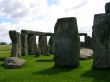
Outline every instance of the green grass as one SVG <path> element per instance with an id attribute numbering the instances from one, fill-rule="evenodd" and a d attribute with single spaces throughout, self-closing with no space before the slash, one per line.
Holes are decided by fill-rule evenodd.
<path id="1" fill-rule="evenodd" d="M 0 57 L 5 57 L 10 55 L 11 50 L 11 46 L 9 45 L 0 45 Z"/>
<path id="2" fill-rule="evenodd" d="M 0 61 L 0 82 L 110 82 L 110 70 L 92 70 L 91 67 L 92 63 L 92 59 L 90 60 L 86 60 L 80 61 L 80 65 L 77 69 L 65 68 L 54 68 L 53 56 L 52 55 L 48 56 L 42 56 L 38 57 L 32 56 L 27 55 L 29 56 L 23 56 L 22 58 L 26 59 L 27 60 L 27 64 L 23 68 L 19 69 L 5 69 L 5 68 L 1 66 L 3 64 L 3 60 L 1 60 Z M 0 58 L 2 59 L 2 57 L 6 57 L 10 55 L 10 49 L 11 47 L 9 46 L 0 46 Z M 4 49 L 2 48 L 4 47 Z"/>

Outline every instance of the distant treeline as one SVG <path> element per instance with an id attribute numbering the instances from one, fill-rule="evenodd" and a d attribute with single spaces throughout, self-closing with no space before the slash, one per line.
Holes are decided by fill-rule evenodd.
<path id="1" fill-rule="evenodd" d="M 5 45 L 10 44 L 11 46 L 12 43 L 0 42 L 0 45 Z"/>

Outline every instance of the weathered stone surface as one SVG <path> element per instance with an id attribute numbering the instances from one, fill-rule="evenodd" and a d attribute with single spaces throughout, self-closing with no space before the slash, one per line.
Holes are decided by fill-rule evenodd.
<path id="1" fill-rule="evenodd" d="M 36 35 L 28 35 L 28 54 L 31 55 L 36 55 L 37 53 L 37 48 L 36 39 Z"/>
<path id="2" fill-rule="evenodd" d="M 41 35 L 42 36 L 39 36 L 38 44 L 39 46 L 39 51 L 40 49 L 39 53 L 40 51 L 42 55 L 48 55 L 48 51 L 47 40 L 47 36 Z"/>
<path id="3" fill-rule="evenodd" d="M 18 38 L 19 36 L 18 41 L 18 56 L 20 57 L 22 54 L 22 46 L 21 39 L 21 35 L 22 34 L 18 33 Z"/>
<path id="4" fill-rule="evenodd" d="M 83 48 L 84 47 L 85 49 L 86 45 L 84 41 L 83 43 L 81 40 L 80 45 L 80 47 Z"/>
<path id="5" fill-rule="evenodd" d="M 12 46 L 11 55 L 13 57 L 17 57 L 21 55 L 21 47 L 20 43 L 21 45 L 21 40 L 20 33 L 16 32 L 15 30 L 11 30 L 10 32 L 9 30 L 9 35 L 12 42 Z"/>
<path id="6" fill-rule="evenodd" d="M 37 54 L 36 55 L 37 57 L 41 55 L 41 51 L 39 46 L 37 46 Z"/>
<path id="7" fill-rule="evenodd" d="M 49 54 L 54 54 L 55 50 L 54 40 L 54 36 L 51 36 L 49 40 L 48 45 Z"/>
<path id="8" fill-rule="evenodd" d="M 82 36 L 87 36 L 87 33 L 80 33 L 77 35 Z"/>
<path id="9" fill-rule="evenodd" d="M 94 17 L 93 25 L 97 25 L 98 23 L 98 25 L 104 21 L 106 17 L 106 14 L 102 13 L 103 14 L 95 14 Z"/>
<path id="10" fill-rule="evenodd" d="M 92 48 L 92 38 L 89 36 L 88 35 L 85 39 L 85 42 L 86 48 Z"/>
<path id="11" fill-rule="evenodd" d="M 8 68 L 19 68 L 24 66 L 26 62 L 26 60 L 15 57 L 9 57 L 5 59 L 5 67 Z"/>
<path id="12" fill-rule="evenodd" d="M 105 8 L 105 12 L 108 13 L 110 12 L 110 2 L 108 3 L 106 3 Z"/>
<path id="13" fill-rule="evenodd" d="M 22 47 L 22 54 L 23 56 L 28 54 L 28 42 L 27 37 L 29 36 L 21 31 L 21 35 Z"/>
<path id="14" fill-rule="evenodd" d="M 55 45 L 55 66 L 60 67 L 77 67 L 79 64 L 79 58 L 80 54 L 79 56 L 80 52 L 79 54 L 80 50 L 79 39 L 78 34 L 78 30 L 76 18 L 72 17 L 68 17 L 70 18 L 62 18 L 58 19 L 54 29 L 54 33 Z"/>
<path id="15" fill-rule="evenodd" d="M 92 39 L 93 43 L 92 41 L 93 44 L 92 45 L 94 54 L 93 57 L 93 68 L 96 69 L 110 68 L 110 16 L 109 16 L 105 14 L 98 14 L 94 16 L 94 22 L 92 35 Z"/>
<path id="16" fill-rule="evenodd" d="M 23 33 L 27 34 L 31 35 L 29 34 L 39 36 L 41 35 L 48 36 L 53 36 L 55 34 L 47 32 L 42 32 L 29 30 L 22 30 Z"/>

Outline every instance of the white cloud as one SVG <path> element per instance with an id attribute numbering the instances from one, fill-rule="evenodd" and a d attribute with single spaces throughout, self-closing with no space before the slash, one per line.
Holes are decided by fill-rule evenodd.
<path id="1" fill-rule="evenodd" d="M 28 12 L 28 8 L 25 7 L 27 6 L 24 6 L 22 2 L 18 0 L 9 0 L 11 1 L 7 0 L 1 0 L 0 5 L 1 15 L 6 16 L 10 18 L 19 18 L 25 16 Z"/>
<path id="2" fill-rule="evenodd" d="M 0 24 L 1 25 L 0 29 L 4 30 L 4 34 L 5 32 L 7 35 L 5 36 L 8 36 L 8 31 L 10 28 L 10 30 L 14 28 L 15 29 L 18 31 L 20 31 L 22 29 L 26 29 L 38 31 L 54 32 L 54 26 L 58 18 L 65 17 L 77 17 L 77 21 L 79 30 L 79 32 L 86 32 L 90 35 L 91 35 L 92 29 L 93 18 L 94 14 L 99 13 L 104 13 L 105 11 L 104 6 L 105 8 L 105 3 L 109 1 L 110 0 L 59 0 L 57 4 L 52 4 L 50 7 L 47 3 L 47 0 L 0 0 L 0 16 L 5 16 L 10 18 L 11 19 L 17 19 L 16 23 L 15 24 L 11 23 L 11 21 L 8 23 L 3 22 L 5 23 Z M 6 25 L 6 26 L 3 25 L 7 24 Z M 2 39 L 1 37 L 0 41 Z"/>
<path id="3" fill-rule="evenodd" d="M 4 23 L 0 24 L 0 42 L 6 42 L 10 43 L 9 33 L 8 35 L 8 33 L 10 29 L 13 30 L 15 30 L 15 26 L 14 28 L 12 24 L 11 26 L 11 23 Z"/>

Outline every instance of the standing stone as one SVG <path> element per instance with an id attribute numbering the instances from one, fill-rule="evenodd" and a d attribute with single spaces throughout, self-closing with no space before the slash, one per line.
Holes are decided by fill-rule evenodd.
<path id="1" fill-rule="evenodd" d="M 22 54 L 22 46 L 21 39 L 21 35 L 22 34 L 18 33 L 18 38 L 19 36 L 18 41 L 18 52 L 19 50 L 18 54 L 19 58 Z"/>
<path id="2" fill-rule="evenodd" d="M 109 16 L 105 14 L 98 14 L 94 16 L 94 22 L 92 36 L 92 42 L 93 44 L 92 45 L 94 54 L 93 55 L 93 69 L 97 69 L 110 68 L 110 16 Z"/>
<path id="3" fill-rule="evenodd" d="M 86 36 L 85 41 L 86 48 L 92 48 L 92 43 L 91 45 L 92 41 L 92 38 L 90 36 Z"/>
<path id="4" fill-rule="evenodd" d="M 37 53 L 37 48 L 36 39 L 36 35 L 28 35 L 28 54 L 31 55 L 36 55 Z"/>
<path id="5" fill-rule="evenodd" d="M 62 18 L 58 19 L 56 24 L 55 27 L 54 31 L 55 47 L 55 66 L 60 67 L 77 67 L 79 65 L 80 47 L 79 43 L 80 43 L 78 35 L 78 30 L 76 18 L 72 17 L 68 17 L 70 18 Z"/>
<path id="6" fill-rule="evenodd" d="M 39 45 L 38 43 L 38 47 L 36 56 L 40 56 L 41 54 L 41 50 Z"/>
<path id="7" fill-rule="evenodd" d="M 54 47 L 55 49 L 54 40 L 54 36 L 51 36 L 49 40 L 48 45 L 49 54 L 54 54 L 54 49 L 55 51 Z"/>
<path id="8" fill-rule="evenodd" d="M 19 49 L 18 44 L 19 46 L 19 35 L 15 30 L 11 30 L 10 32 L 9 30 L 9 35 L 12 42 L 12 48 L 11 53 L 11 57 L 18 57 Z"/>
<path id="9" fill-rule="evenodd" d="M 40 35 L 39 38 L 38 44 L 39 42 L 38 46 L 39 44 L 39 51 L 40 49 L 39 53 L 40 51 L 42 55 L 48 55 L 48 51 L 47 40 L 47 36 L 43 35 Z"/>
<path id="10" fill-rule="evenodd" d="M 22 54 L 23 56 L 28 54 L 28 45 L 27 36 L 29 36 L 21 31 L 21 35 L 22 47 Z"/>
<path id="11" fill-rule="evenodd" d="M 110 2 L 108 3 L 106 3 L 105 8 L 105 12 L 108 13 L 110 12 Z"/>

